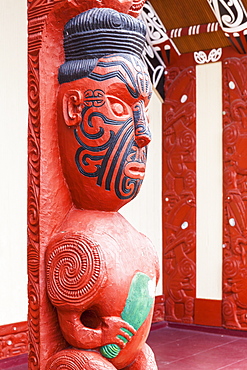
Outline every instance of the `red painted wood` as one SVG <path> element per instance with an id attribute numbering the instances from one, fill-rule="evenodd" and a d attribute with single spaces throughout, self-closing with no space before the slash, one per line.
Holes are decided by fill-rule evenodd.
<path id="1" fill-rule="evenodd" d="M 104 359 L 96 352 L 81 350 L 99 347 L 104 344 L 110 344 L 112 337 L 116 338 L 122 326 L 129 328 L 119 317 L 124 307 L 133 274 L 141 272 L 155 280 L 158 270 L 158 265 L 150 241 L 134 229 L 118 213 L 105 211 L 116 211 L 123 204 L 117 204 L 116 196 L 108 197 L 109 210 L 99 206 L 105 201 L 107 193 L 95 192 L 95 181 L 90 181 L 84 189 L 85 198 L 80 196 L 78 190 L 80 184 L 83 188 L 81 177 L 78 185 L 74 169 L 69 173 L 65 163 L 74 153 L 76 143 L 69 133 L 79 121 L 74 120 L 70 125 L 65 117 L 73 118 L 70 108 L 77 109 L 87 101 L 85 80 L 78 86 L 77 81 L 67 84 L 66 94 L 61 93 L 58 100 L 64 108 L 64 95 L 68 96 L 72 89 L 80 91 L 84 99 L 76 108 L 76 99 L 69 100 L 62 118 L 57 112 L 62 112 L 57 105 L 58 81 L 58 68 L 64 61 L 63 40 L 62 36 L 65 23 L 74 16 L 94 6 L 98 7 L 107 6 L 138 16 L 143 0 L 107 1 L 40 1 L 29 1 L 29 150 L 28 227 L 29 244 L 28 250 L 29 284 L 29 328 L 30 342 L 29 369 L 49 369 L 57 368 L 61 362 L 69 366 L 74 363 L 78 368 L 95 369 L 101 366 L 111 369 L 126 367 L 132 361 L 131 369 L 156 369 L 152 353 L 148 346 L 143 343 L 147 337 L 152 318 L 152 309 L 138 332 L 126 348 L 122 349 L 122 354 L 110 362 Z M 81 271 L 87 266 L 89 271 L 86 275 L 90 282 L 85 289 L 85 299 L 80 300 L 80 289 L 74 293 L 79 296 L 76 301 L 67 294 L 70 289 L 65 289 L 66 294 L 54 292 L 50 287 L 59 282 L 65 283 L 70 276 L 66 263 L 74 258 L 67 254 L 67 248 L 72 245 L 73 253 L 82 261 Z M 134 82 L 144 93 L 149 84 L 143 77 L 147 73 L 130 62 L 124 62 L 133 75 Z M 88 318 L 91 311 L 96 312 L 102 322 L 98 330 L 104 332 L 99 341 L 91 347 L 88 343 L 94 340 L 93 335 L 92 318 Z M 64 242 L 65 267 L 59 275 L 53 274 L 57 254 L 62 242 Z M 109 99 L 106 111 L 121 115 L 121 96 L 110 109 Z M 137 101 L 125 104 L 136 108 L 144 122 L 146 115 L 141 102 Z M 139 141 L 137 150 L 144 168 L 144 153 L 142 149 L 148 142 Z M 85 321 L 92 336 L 80 335 L 78 326 L 82 331 Z M 111 95 L 124 94 L 120 83 Z M 78 254 L 76 249 L 86 245 L 86 253 Z M 90 207 L 90 202 L 99 201 L 96 206 Z M 88 199 L 88 191 L 92 191 L 92 200 Z M 93 325 L 98 324 L 97 317 L 93 321 Z M 85 255 L 91 260 L 88 266 Z M 59 123 L 59 141 L 58 136 L 57 119 Z M 148 100 L 147 93 L 142 100 Z M 84 366 L 85 361 L 93 362 Z M 98 66 L 97 73 L 102 73 Z M 96 85 L 91 90 L 98 90 Z M 78 348 L 72 350 L 71 345 Z M 104 88 L 109 87 L 106 82 Z M 46 289 L 47 284 L 49 299 Z"/>
<path id="2" fill-rule="evenodd" d="M 23 354 L 28 351 L 28 341 L 27 326 L 27 322 L 19 322 L 17 323 L 0 326 L 0 359 L 11 357 Z"/>
<path id="3" fill-rule="evenodd" d="M 164 321 L 165 315 L 165 297 L 164 295 L 160 295 L 155 297 L 154 313 L 153 314 L 152 323 L 156 323 Z"/>
<path id="4" fill-rule="evenodd" d="M 221 300 L 201 299 L 196 298 L 195 301 L 195 310 L 194 323 L 199 325 L 216 326 L 222 326 L 222 313 L 221 315 L 222 307 L 222 302 Z"/>
<path id="5" fill-rule="evenodd" d="M 246 256 L 247 234 L 246 202 L 247 186 L 247 173 L 246 169 L 247 157 L 247 112 L 246 97 L 247 81 L 246 77 L 247 69 L 247 57 L 237 58 L 231 58 L 226 58 L 223 62 L 223 107 L 224 161 L 223 167 L 224 173 L 224 241 L 223 258 L 224 262 L 223 277 L 223 325 L 228 328 L 246 330 L 247 328 L 247 271 Z"/>
<path id="6" fill-rule="evenodd" d="M 165 305 L 165 319 L 171 321 L 193 323 L 194 319 L 195 277 L 195 182 L 195 167 L 196 163 L 195 154 L 195 67 L 183 67 L 183 61 L 179 60 L 177 65 L 167 68 L 166 82 L 165 86 L 166 96 L 163 114 L 163 221 L 164 243 L 163 251 L 164 255 L 164 272 L 163 281 L 166 300 Z"/>
<path id="7" fill-rule="evenodd" d="M 12 358 L 16 356 L 19 356 L 16 362 L 12 359 L 11 366 L 17 365 L 24 363 L 27 361 L 25 354 L 22 358 L 20 355 L 28 352 L 28 322 L 20 322 L 16 323 L 5 325 L 0 326 L 0 359 L 8 358 Z M 165 315 L 165 299 L 164 295 L 160 295 L 155 297 L 155 303 L 152 321 L 153 324 L 156 323 L 156 325 L 152 325 L 151 330 L 155 330 L 162 326 L 156 326 L 159 324 L 165 325 L 163 320 Z M 10 366 L 6 362 L 6 368 Z M 1 364 L 0 367 L 4 365 Z"/>

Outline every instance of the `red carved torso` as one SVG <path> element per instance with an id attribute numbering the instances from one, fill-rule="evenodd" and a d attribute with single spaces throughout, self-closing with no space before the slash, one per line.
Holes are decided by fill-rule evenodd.
<path id="1" fill-rule="evenodd" d="M 97 256 L 91 255 L 91 266 L 95 266 L 95 270 L 90 272 L 94 277 L 87 287 L 87 292 L 83 294 L 83 298 L 73 303 L 73 297 L 69 297 L 70 292 L 63 292 L 64 296 L 67 294 L 66 304 L 62 301 L 57 303 L 58 314 L 62 331 L 69 343 L 72 339 L 66 334 L 71 332 L 70 320 L 71 312 L 74 312 L 76 318 L 80 318 L 84 311 L 87 323 L 97 328 L 103 320 L 104 317 L 120 317 L 126 303 L 132 280 L 136 273 L 141 272 L 147 275 L 151 279 L 158 280 L 158 262 L 154 249 L 150 240 L 131 226 L 119 213 L 113 212 L 89 211 L 82 211 L 74 209 L 70 213 L 61 227 L 61 231 L 57 233 L 55 240 L 48 249 L 49 258 L 51 259 L 50 253 L 54 251 L 54 244 L 57 240 L 68 239 L 71 235 L 80 239 L 80 236 L 86 235 L 86 239 L 97 245 Z M 126 346 L 115 359 L 111 359 L 111 361 L 117 369 L 122 369 L 133 361 L 144 344 L 148 334 L 153 312 L 151 309 L 144 323 Z M 78 348 L 88 348 L 84 337 L 80 333 L 80 327 L 78 327 L 78 337 L 74 344 Z M 66 263 L 69 259 L 73 260 L 79 254 L 75 253 L 73 257 L 69 251 L 65 257 L 64 265 L 59 266 L 60 271 L 65 268 Z M 62 285 L 65 281 L 56 283 Z M 69 276 L 67 282 L 69 288 Z M 96 345 L 94 349 L 99 350 Z M 97 269 L 100 269 L 99 276 Z"/>

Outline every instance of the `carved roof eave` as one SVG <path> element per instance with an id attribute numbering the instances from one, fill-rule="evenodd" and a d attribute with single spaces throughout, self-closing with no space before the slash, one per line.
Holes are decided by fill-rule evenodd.
<path id="1" fill-rule="evenodd" d="M 164 2 L 160 0 L 151 0 L 152 4 L 166 28 L 169 36 L 174 42 L 181 53 L 185 53 L 216 48 L 234 45 L 237 50 L 241 53 L 245 52 L 244 38 L 238 41 L 233 40 L 234 34 L 239 33 L 244 33 L 247 27 L 245 16 L 247 5 L 247 0 L 234 0 L 230 3 L 226 0 L 210 0 L 206 1 L 196 0 L 182 0 L 170 2 Z M 228 19 L 232 18 L 228 25 L 223 23 L 219 10 L 219 2 L 223 8 L 223 15 L 230 14 Z M 232 19 L 235 13 L 237 19 Z M 234 7 L 234 11 L 232 12 L 230 7 Z"/>

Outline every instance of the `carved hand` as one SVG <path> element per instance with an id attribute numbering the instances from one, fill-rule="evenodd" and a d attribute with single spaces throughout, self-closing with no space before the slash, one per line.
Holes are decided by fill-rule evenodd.
<path id="1" fill-rule="evenodd" d="M 123 320 L 119 317 L 111 316 L 113 317 L 103 317 L 102 320 L 103 321 L 102 326 L 102 346 L 109 344 L 115 344 L 119 345 L 120 349 L 125 347 L 127 342 L 129 342 L 132 338 L 132 337 L 136 332 L 136 330 L 129 324 Z"/>

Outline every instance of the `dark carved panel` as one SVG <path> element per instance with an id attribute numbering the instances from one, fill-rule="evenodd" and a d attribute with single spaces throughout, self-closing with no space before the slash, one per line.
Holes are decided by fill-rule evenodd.
<path id="1" fill-rule="evenodd" d="M 225 327 L 230 328 L 245 330 L 247 329 L 247 260 L 246 256 L 247 236 L 247 210 L 246 206 L 247 196 L 247 94 L 246 90 L 247 86 L 247 57 L 240 58 L 242 59 L 234 58 L 225 59 L 223 65 L 223 72 L 224 94 L 223 100 L 224 134 L 224 233 L 224 242 L 223 257 L 224 261 L 223 288 L 223 323 Z"/>
<path id="2" fill-rule="evenodd" d="M 196 164 L 195 152 L 196 148 L 195 125 L 195 67 L 179 68 L 174 67 L 167 70 L 165 90 L 166 98 L 164 105 L 163 144 L 163 220 L 164 242 L 164 291 L 166 299 L 166 320 L 189 323 L 193 323 L 194 317 L 195 282 L 195 202 L 196 180 L 195 168 Z"/>

